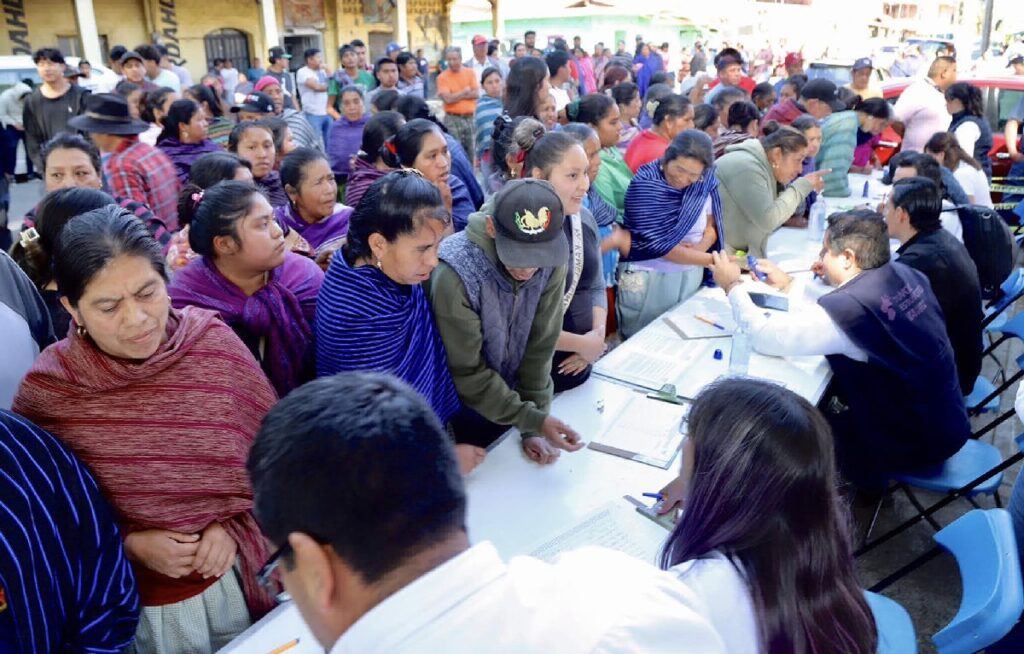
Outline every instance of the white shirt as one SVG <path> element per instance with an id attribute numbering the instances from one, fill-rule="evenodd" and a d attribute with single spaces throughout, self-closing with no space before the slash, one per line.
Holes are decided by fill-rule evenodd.
<path id="1" fill-rule="evenodd" d="M 764 310 L 753 303 L 745 283 L 734 285 L 728 294 L 736 322 L 750 337 L 752 347 L 759 353 L 772 356 L 842 355 L 861 362 L 867 362 L 867 353 L 854 344 L 818 303 L 790 301 L 790 310 L 786 312 L 772 312 L 767 317 Z M 790 292 L 791 299 L 799 295 L 801 282 L 795 280 Z"/>
<path id="2" fill-rule="evenodd" d="M 180 95 L 181 91 L 181 83 L 179 78 L 172 72 L 165 69 L 161 69 L 157 76 L 149 81 L 158 86 L 159 87 L 166 87 L 170 88 Z"/>
<path id="3" fill-rule="evenodd" d="M 963 242 L 962 224 L 958 214 L 953 203 L 944 199 L 942 202 L 943 211 L 940 215 L 940 220 L 941 226 L 953 235 L 958 241 Z"/>
<path id="4" fill-rule="evenodd" d="M 733 563 L 721 553 L 715 552 L 708 558 L 691 560 L 675 566 L 670 571 L 677 574 L 680 581 L 698 596 L 704 606 L 704 615 L 722 639 L 728 654 L 759 654 L 760 646 L 757 621 L 752 599 L 745 577 Z"/>
<path id="5" fill-rule="evenodd" d="M 929 78 L 912 82 L 901 94 L 894 107 L 894 118 L 905 125 L 905 131 L 902 143 L 902 151 L 910 151 L 923 152 L 925 145 L 934 133 L 947 131 L 952 118 L 947 109 L 944 95 Z"/>
<path id="6" fill-rule="evenodd" d="M 314 115 L 326 115 L 327 101 L 327 91 L 315 91 L 307 86 L 305 82 L 311 79 L 320 84 L 327 84 L 327 77 L 325 71 L 321 69 L 315 71 L 305 65 L 297 71 L 297 83 L 302 105 L 302 110 L 306 113 Z"/>
<path id="7" fill-rule="evenodd" d="M 561 112 L 570 103 L 569 94 L 566 90 L 552 86 L 549 90 L 555 101 L 556 112 Z"/>
<path id="8" fill-rule="evenodd" d="M 331 654 L 417 653 L 482 654 L 685 653 L 725 653 L 719 636 L 699 613 L 700 603 L 674 575 L 618 552 L 590 547 L 563 554 L 552 565 L 529 557 L 516 557 L 505 564 L 490 542 L 476 545 L 403 588 L 359 618 L 330 649 Z"/>
<path id="9" fill-rule="evenodd" d="M 980 138 L 981 134 L 980 129 L 977 124 L 972 121 L 964 121 L 955 129 L 953 133 L 962 149 L 969 153 L 973 154 L 976 141 Z"/>
<path id="10" fill-rule="evenodd" d="M 960 184 L 968 196 L 973 197 L 973 203 L 990 208 L 995 208 L 991 196 L 987 177 L 983 171 L 975 168 L 965 162 L 961 161 L 956 169 L 953 173 L 955 178 Z"/>

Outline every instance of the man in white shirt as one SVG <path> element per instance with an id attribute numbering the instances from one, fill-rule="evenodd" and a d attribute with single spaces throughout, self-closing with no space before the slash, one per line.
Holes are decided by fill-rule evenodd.
<path id="1" fill-rule="evenodd" d="M 928 71 L 927 77 L 913 82 L 902 92 L 894 107 L 894 119 L 893 128 L 903 136 L 902 151 L 911 151 L 922 152 L 928 140 L 934 133 L 946 131 L 952 119 L 947 107 L 944 95 L 945 89 L 957 81 L 957 63 L 953 57 L 941 56 L 935 59 Z"/>
<path id="2" fill-rule="evenodd" d="M 135 51 L 140 55 L 145 69 L 146 79 L 158 87 L 165 87 L 170 88 L 177 93 L 181 94 L 181 83 L 177 76 L 171 72 L 160 67 L 161 55 L 159 51 L 154 45 L 146 44 L 138 45 Z"/>
<path id="3" fill-rule="evenodd" d="M 568 55 L 565 51 L 556 49 L 546 55 L 545 60 L 549 70 L 551 93 L 555 100 L 556 112 L 561 114 L 573 99 L 564 87 L 571 78 Z"/>
<path id="4" fill-rule="evenodd" d="M 276 567 L 287 590 L 319 643 L 332 654 L 433 652 L 502 654 L 620 652 L 722 652 L 721 639 L 693 607 L 700 602 L 670 574 L 617 552 L 592 547 L 565 554 L 553 565 L 523 556 L 504 563 L 490 542 L 471 546 L 465 528 L 466 494 L 450 440 L 423 396 L 393 376 L 362 372 L 323 377 L 292 392 L 268 413 L 249 453 L 248 467 L 254 490 L 254 511 L 266 535 L 281 548 L 260 574 L 265 580 Z"/>
<path id="5" fill-rule="evenodd" d="M 311 48 L 304 51 L 305 66 L 299 69 L 296 74 L 296 78 L 303 112 L 307 120 L 316 131 L 320 132 L 324 143 L 329 142 L 328 134 L 332 121 L 327 113 L 328 77 L 323 67 L 321 51 L 315 48 Z"/>
<path id="6" fill-rule="evenodd" d="M 961 448 L 971 432 L 957 376 L 956 364 L 940 307 L 925 274 L 891 260 L 887 225 L 879 216 L 867 217 L 854 211 L 831 215 L 819 259 L 812 268 L 834 289 L 818 298 L 816 303 L 795 303 L 791 311 L 768 316 L 755 305 L 735 263 L 721 253 L 712 253 L 714 281 L 726 291 L 736 320 L 756 351 L 772 356 L 825 355 L 833 371 L 833 396 L 823 404 L 833 430 L 839 466 L 845 478 L 855 486 L 873 491 L 884 490 L 892 474 L 925 468 L 941 463 Z M 767 261 L 757 261 L 761 272 L 768 274 L 768 284 L 798 297 L 792 279 Z"/>

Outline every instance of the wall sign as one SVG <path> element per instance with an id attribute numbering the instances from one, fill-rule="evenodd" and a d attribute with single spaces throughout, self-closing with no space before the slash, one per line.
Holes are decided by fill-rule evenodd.
<path id="1" fill-rule="evenodd" d="M 24 4 L 23 0 L 2 0 L 2 4 L 5 18 L 5 23 L 8 30 L 8 36 L 11 42 L 11 55 L 29 55 L 33 54 L 29 38 L 28 26 L 25 20 Z"/>

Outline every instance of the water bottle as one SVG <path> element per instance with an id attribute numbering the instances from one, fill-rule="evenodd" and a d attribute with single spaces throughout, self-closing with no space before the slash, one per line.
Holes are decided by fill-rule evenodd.
<path id="1" fill-rule="evenodd" d="M 729 361 L 728 372 L 730 376 L 745 376 L 748 374 L 749 362 L 751 351 L 750 337 L 742 329 L 738 327 L 733 335 Z"/>
<path id="2" fill-rule="evenodd" d="M 823 197 L 819 194 L 816 200 L 809 210 L 808 219 L 807 236 L 808 240 L 820 243 L 823 239 L 825 229 L 826 217 L 828 209 Z"/>

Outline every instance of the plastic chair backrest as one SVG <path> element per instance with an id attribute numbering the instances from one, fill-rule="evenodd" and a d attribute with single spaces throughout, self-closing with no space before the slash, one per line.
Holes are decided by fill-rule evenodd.
<path id="1" fill-rule="evenodd" d="M 935 535 L 935 540 L 954 556 L 959 566 L 963 588 L 960 608 L 950 623 L 931 638 L 940 654 L 955 654 L 977 652 L 1004 637 L 1017 622 L 1024 608 L 1024 587 L 1022 583 L 1019 555 L 1009 512 L 1003 509 L 977 510 L 965 514 Z"/>
<path id="2" fill-rule="evenodd" d="M 864 591 L 865 598 L 876 622 L 878 633 L 878 654 L 917 654 L 917 643 L 916 636 L 912 621 L 908 613 L 900 604 L 889 598 L 869 591 Z"/>
<path id="3" fill-rule="evenodd" d="M 1024 268 L 1016 267 L 1000 285 L 1002 296 L 989 308 L 988 317 L 998 314 L 1004 310 L 1024 293 Z"/>

